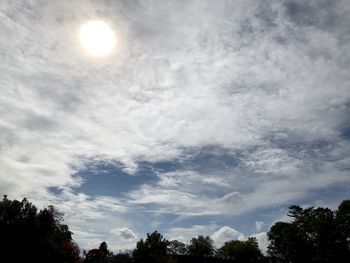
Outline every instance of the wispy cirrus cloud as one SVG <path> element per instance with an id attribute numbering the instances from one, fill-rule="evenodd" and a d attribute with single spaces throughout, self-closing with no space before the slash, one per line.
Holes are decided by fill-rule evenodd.
<path id="1" fill-rule="evenodd" d="M 92 234 L 97 239 L 111 235 L 111 229 L 127 229 L 139 233 L 147 232 L 146 227 L 138 224 L 140 218 L 150 218 L 157 222 L 157 216 L 166 214 L 180 220 L 206 217 L 235 216 L 300 200 L 319 190 L 343 186 L 349 182 L 349 83 L 349 3 L 340 1 L 272 1 L 262 3 L 247 1 L 213 3 L 209 1 L 147 1 L 143 2 L 73 1 L 48 2 L 4 1 L 0 4 L 1 69 L 0 74 L 0 193 L 17 198 L 26 196 L 40 204 L 54 203 L 64 210 L 83 245 Z M 118 51 L 111 57 L 98 61 L 86 57 L 78 45 L 77 35 L 81 23 L 93 18 L 104 19 L 113 26 L 118 38 Z M 111 165 L 124 172 L 114 183 L 126 175 L 142 177 L 142 163 L 148 163 L 153 180 L 133 180 L 124 192 L 121 188 L 110 195 L 89 194 L 78 188 L 88 181 L 83 173 L 94 162 Z M 116 217 L 119 225 L 111 223 Z M 170 227 L 162 225 L 164 231 Z"/>

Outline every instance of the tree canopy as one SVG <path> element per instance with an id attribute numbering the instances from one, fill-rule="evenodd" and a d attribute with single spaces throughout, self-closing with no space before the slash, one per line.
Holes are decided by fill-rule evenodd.
<path id="1" fill-rule="evenodd" d="M 349 200 L 341 202 L 338 211 L 334 212 L 327 208 L 318 208 L 310 207 L 305 209 L 295 205 L 290 206 L 288 215 L 292 218 L 292 222 L 278 222 L 273 225 L 268 233 L 268 237 L 270 241 L 270 245 L 267 252 L 278 261 L 283 262 L 347 262 L 350 258 L 348 245 L 349 237 L 349 215 L 350 217 Z"/>
<path id="2" fill-rule="evenodd" d="M 199 256 L 213 256 L 215 252 L 215 250 L 213 244 L 213 240 L 208 236 L 205 237 L 201 235 L 200 235 L 196 238 L 192 238 L 188 247 L 188 252 L 190 255 Z"/>
<path id="3" fill-rule="evenodd" d="M 36 207 L 25 198 L 21 201 L 7 199 L 6 195 L 0 203 L 0 240 L 2 255 L 1 262 L 50 262 L 54 263 L 71 262 L 79 262 L 79 247 L 72 241 L 72 237 L 67 225 L 62 224 L 63 218 L 63 214 L 58 211 L 55 207 L 51 206 L 38 211 Z"/>
<path id="4" fill-rule="evenodd" d="M 161 263 L 231 263 L 265 262 L 282 263 L 344 263 L 350 261 L 350 200 L 343 200 L 336 211 L 321 207 L 317 208 L 312 207 L 304 208 L 295 204 L 289 207 L 288 216 L 292 218 L 290 222 L 275 222 L 268 233 L 269 244 L 267 257 L 261 253 L 256 238 L 251 237 L 244 241 L 234 240 L 227 241 L 219 248 L 215 248 L 213 241 L 210 237 L 200 235 L 191 239 L 188 245 L 177 240 L 168 241 L 157 231 L 147 234 L 146 238 L 138 240 L 135 250 L 114 255 L 109 249 L 106 242 L 102 242 L 97 248 L 84 252 L 85 258 L 80 260 L 79 253 L 79 247 L 72 241 L 72 235 L 67 225 L 63 224 L 63 214 L 52 206 L 39 210 L 25 198 L 21 201 L 10 200 L 5 195 L 0 204 L 0 243 L 1 251 L 0 262 L 9 263 L 17 262 L 58 263 Z"/>
<path id="5" fill-rule="evenodd" d="M 224 245 L 218 250 L 217 255 L 220 257 L 225 258 L 234 259 L 234 261 L 238 263 L 253 262 L 261 262 L 261 261 L 264 257 L 259 248 L 258 245 L 257 239 L 253 237 L 249 237 L 247 241 L 232 240 L 224 243 Z"/>
<path id="6" fill-rule="evenodd" d="M 136 248 L 133 252 L 133 258 L 136 263 L 141 262 L 147 263 L 166 262 L 171 262 L 171 257 L 168 256 L 167 252 L 167 248 L 169 244 L 169 241 L 163 238 L 163 236 L 159 232 L 155 231 L 152 233 L 147 233 L 147 236 L 145 240 L 142 239 L 136 243 Z"/>
<path id="7" fill-rule="evenodd" d="M 184 255 L 188 254 L 188 250 L 186 244 L 180 241 L 176 240 L 172 240 L 170 241 L 169 242 L 168 249 L 168 253 L 171 255 Z"/>

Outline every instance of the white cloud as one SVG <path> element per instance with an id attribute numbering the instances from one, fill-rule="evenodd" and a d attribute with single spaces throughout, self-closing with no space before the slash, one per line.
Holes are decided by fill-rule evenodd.
<path id="1" fill-rule="evenodd" d="M 130 240 L 135 240 L 137 239 L 137 235 L 131 230 L 125 227 L 123 228 L 115 228 L 111 230 L 111 233 L 123 239 Z"/>
<path id="2" fill-rule="evenodd" d="M 255 222 L 256 230 L 256 231 L 260 232 L 265 224 L 263 224 L 265 223 L 261 221 L 257 221 Z"/>
<path id="3" fill-rule="evenodd" d="M 0 48 L 2 62 L 0 68 L 0 194 L 8 194 L 10 198 L 26 197 L 38 203 L 54 203 L 62 209 L 75 228 L 82 223 L 92 227 L 91 220 L 106 220 L 106 228 L 113 229 L 112 217 L 117 217 L 124 225 L 124 217 L 136 207 L 143 211 L 191 216 L 231 214 L 236 215 L 259 208 L 285 203 L 305 196 L 311 191 L 349 183 L 349 142 L 342 133 L 347 128 L 349 112 L 349 46 L 348 35 L 349 6 L 345 0 L 329 7 L 335 12 L 327 12 L 315 2 L 308 4 L 313 16 L 291 13 L 283 1 L 273 1 L 268 5 L 253 1 L 223 2 L 214 4 L 210 1 L 192 1 L 184 6 L 181 2 L 160 1 L 155 4 L 116 2 L 107 6 L 104 2 L 79 1 L 46 2 L 2 1 L 0 5 L 0 38 L 7 39 Z M 86 166 L 85 160 L 96 159 L 119 162 L 126 173 L 133 174 L 138 170 L 138 161 L 153 162 L 179 160 L 191 163 L 191 153 L 210 145 L 224 148 L 235 154 L 236 164 L 219 174 L 199 171 L 190 166 L 180 171 L 158 174 L 159 183 L 139 186 L 122 197 L 93 197 L 73 192 L 83 181 L 72 174 Z M 117 31 L 120 50 L 111 58 L 97 62 L 84 56 L 78 45 L 77 31 L 82 23 L 97 15 L 113 25 Z M 50 186 L 65 190 L 62 195 L 49 193 Z M 109 233 L 106 229 L 98 229 L 95 222 L 94 230 Z M 329 20 L 325 14 L 338 14 Z M 333 27 L 324 21 L 334 21 Z M 318 21 L 306 20 L 308 16 Z"/>
<path id="4" fill-rule="evenodd" d="M 267 252 L 267 248 L 269 244 L 268 238 L 267 237 L 267 233 L 265 232 L 259 232 L 261 233 L 256 233 L 252 235 L 251 236 L 256 238 L 258 242 L 260 250 L 266 255 Z"/>
<path id="5" fill-rule="evenodd" d="M 75 227 L 70 229 L 73 233 L 73 239 L 78 242 L 79 245 L 81 250 L 83 250 L 87 251 L 94 248 L 98 248 L 99 246 L 103 241 L 105 237 L 100 233 L 93 232 L 89 231 L 84 231 L 77 226 Z"/>
<path id="6" fill-rule="evenodd" d="M 221 247 L 225 242 L 232 240 L 238 240 L 243 241 L 245 238 L 244 234 L 243 234 L 236 230 L 230 227 L 226 226 L 224 226 L 212 234 L 211 237 L 213 239 L 214 243 L 217 247 Z"/>
<path id="7" fill-rule="evenodd" d="M 197 237 L 199 235 L 204 235 L 204 236 L 208 235 L 214 242 L 215 247 L 219 248 L 226 242 L 232 240 L 236 240 L 243 241 L 248 238 L 242 233 L 228 226 L 224 226 L 216 230 L 218 226 L 211 224 L 213 225 L 195 225 L 191 227 L 183 228 L 173 228 L 169 229 L 165 236 L 168 240 L 178 240 L 188 244 L 193 237 Z M 266 254 L 268 244 L 267 233 L 265 232 L 259 232 L 251 235 L 251 237 L 256 237 L 257 241 L 258 241 L 259 247 L 264 254 Z"/>
<path id="8" fill-rule="evenodd" d="M 253 169 L 254 173 L 260 173 L 267 174 L 271 173 L 278 174 L 278 173 L 287 175 L 289 174 L 293 174 L 298 170 L 298 166 L 302 165 L 303 161 L 298 158 L 291 156 L 288 150 L 281 149 L 277 149 L 270 146 L 264 146 L 259 148 L 248 156 L 248 157 L 245 161 L 247 166 L 252 169 Z"/>
<path id="9" fill-rule="evenodd" d="M 73 239 L 77 241 L 81 249 L 85 249 L 87 251 L 94 248 L 98 248 L 102 242 L 106 242 L 108 246 L 108 249 L 114 252 L 122 251 L 128 249 L 134 249 L 139 238 L 137 234 L 132 230 L 126 227 L 119 228 L 115 228 L 109 231 L 107 229 L 111 223 L 106 224 L 108 226 L 97 228 L 92 224 L 93 231 L 90 230 L 88 231 L 77 226 L 70 228 L 73 233 Z"/>
<path id="10" fill-rule="evenodd" d="M 239 148 L 261 143 L 262 137 L 269 133 L 282 132 L 287 136 L 296 136 L 301 140 L 311 140 L 333 137 L 339 133 L 339 126 L 344 120 L 344 108 L 349 99 L 343 67 L 337 64 L 341 47 L 337 47 L 336 36 L 320 30 L 312 35 L 302 29 L 299 33 L 308 35 L 312 41 L 302 50 L 294 39 L 288 47 L 273 41 L 276 34 L 286 37 L 289 29 L 286 23 L 279 23 L 262 37 L 259 33 L 266 25 L 257 25 L 258 17 L 249 17 L 261 7 L 255 3 L 241 3 L 237 6 L 215 5 L 214 10 L 209 2 L 192 4 L 183 11 L 171 14 L 180 22 L 175 26 L 167 16 L 161 15 L 165 22 L 156 26 L 153 15 L 148 22 L 160 33 L 156 35 L 144 35 L 130 40 L 130 50 L 116 59 L 117 63 L 99 64 L 82 60 L 57 39 L 65 36 L 73 47 L 74 37 L 70 29 L 84 17 L 78 16 L 70 25 L 52 20 L 50 14 L 42 17 L 47 23 L 45 27 L 31 21 L 31 15 L 40 9 L 34 4 L 28 6 L 22 16 L 10 19 L 6 9 L 16 9 L 17 5 L 5 5 L 3 16 L 7 19 L 1 32 L 12 31 L 11 35 L 6 37 L 10 46 L 15 42 L 26 52 L 31 52 L 28 57 L 19 55 L 16 50 L 6 49 L 7 57 L 3 67 L 4 86 L 1 98 L 3 109 L 2 128 L 9 139 L 1 146 L 6 148 L 7 155 L 1 165 L 11 177 L 17 177 L 26 172 L 28 178 L 37 177 L 41 169 L 44 178 L 29 183 L 19 189 L 7 181 L 9 192 L 13 187 L 15 192 L 30 192 L 31 185 L 41 187 L 48 185 L 62 186 L 75 183 L 70 176 L 77 156 L 101 156 L 108 159 L 115 159 L 124 163 L 126 171 L 133 172 L 137 168 L 136 161 L 140 158 L 148 160 L 170 159 L 181 156 L 183 148 L 204 146 L 210 144 Z M 281 166 L 286 170 L 292 161 L 281 157 L 289 155 L 285 150 L 275 149 L 268 152 L 260 151 L 248 162 L 260 171 L 267 172 Z M 210 6 L 213 13 L 205 20 L 210 21 L 232 8 L 234 21 L 222 16 L 222 21 L 202 24 L 198 21 L 189 30 L 184 22 L 194 16 L 200 18 L 201 12 Z M 44 9 L 49 14 L 55 10 L 55 17 L 65 17 L 74 12 L 69 1 L 61 4 L 47 4 Z M 321 52 L 320 42 L 326 46 L 332 61 L 315 60 L 309 53 L 311 49 L 316 48 L 315 52 Z M 250 18 L 252 32 L 242 37 L 240 30 L 246 18 Z M 284 19 L 284 7 L 277 3 L 273 5 L 277 21 Z M 66 52 L 70 59 L 65 62 L 57 59 L 63 56 L 50 46 L 54 42 L 58 44 L 60 52 Z M 28 49 L 28 44 L 36 48 L 38 39 L 45 48 L 46 60 L 41 60 L 42 50 Z M 183 42 L 174 50 L 172 45 L 177 43 L 178 34 L 185 34 L 188 42 Z M 84 6 L 84 12 L 93 14 L 102 4 Z M 53 27 L 62 29 L 55 34 L 44 34 Z M 170 5 L 165 3 L 151 13 L 162 14 L 162 7 Z M 130 23 L 138 29 L 135 20 L 125 20 L 120 26 Z M 211 35 L 210 41 L 204 42 L 203 31 Z M 176 29 L 173 35 L 169 35 L 169 29 Z M 150 53 L 148 44 L 157 54 Z M 9 66 L 18 63 L 17 69 Z M 247 41 L 244 47 L 237 51 Z"/>
<path id="11" fill-rule="evenodd" d="M 180 228 L 182 227 L 176 228 L 172 228 L 166 232 L 164 236 L 168 239 L 171 240 L 177 240 L 188 244 L 192 238 L 196 237 L 199 235 L 205 235 L 203 236 L 210 235 L 210 233 L 215 230 L 215 225 L 193 225 L 195 226 L 184 228 Z"/>
<path id="12" fill-rule="evenodd" d="M 143 185 L 137 189 L 127 193 L 128 203 L 135 205 L 156 205 L 156 211 L 153 207 L 148 209 L 148 212 L 167 213 L 175 214 L 179 216 L 200 216 L 209 215 L 232 214 L 236 214 L 242 211 L 243 205 L 242 207 L 241 195 L 237 192 L 222 194 L 220 193 L 221 196 L 217 197 L 210 196 L 205 193 L 196 193 L 202 189 L 202 185 L 199 182 L 193 190 L 188 190 L 180 188 L 165 188 L 160 185 Z M 237 207 L 236 211 L 232 210 Z"/>
<path id="13" fill-rule="evenodd" d="M 194 171 L 187 170 L 185 171 L 181 171 L 162 173 L 158 173 L 159 180 L 158 184 L 163 187 L 170 188 L 177 188 L 181 186 L 182 189 L 193 190 L 197 190 L 195 186 L 199 184 L 203 187 L 212 187 L 221 188 L 219 187 L 225 188 L 229 187 L 229 183 L 228 183 L 226 178 L 216 174 L 206 174 L 204 175 Z M 203 189 L 199 187 L 198 191 L 202 191 Z"/>

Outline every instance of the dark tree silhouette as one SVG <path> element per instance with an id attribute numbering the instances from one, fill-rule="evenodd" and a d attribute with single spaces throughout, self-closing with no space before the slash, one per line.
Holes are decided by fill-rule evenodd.
<path id="1" fill-rule="evenodd" d="M 141 240 L 137 242 L 136 248 L 133 252 L 133 256 L 135 263 L 150 263 L 171 262 L 173 261 L 172 257 L 167 255 L 167 248 L 169 244 L 168 240 L 164 239 L 162 235 L 156 231 L 152 233 L 147 233 L 147 237 L 144 241 L 142 238 Z"/>
<path id="2" fill-rule="evenodd" d="M 188 253 L 187 247 L 186 244 L 180 241 L 176 240 L 172 240 L 169 242 L 168 249 L 168 254 L 173 255 L 187 255 Z"/>
<path id="3" fill-rule="evenodd" d="M 36 207 L 25 199 L 21 201 L 8 199 L 5 195 L 3 199 L 0 203 L 0 232 L 1 262 L 50 262 L 54 263 L 71 262 L 79 262 L 79 248 L 72 240 L 71 234 L 67 225 L 61 224 L 64 215 L 52 206 L 50 206 L 38 212 Z"/>
<path id="4" fill-rule="evenodd" d="M 189 255 L 205 257 L 213 256 L 215 252 L 215 250 L 213 244 L 213 240 L 208 236 L 205 237 L 201 235 L 200 235 L 196 238 L 192 238 L 188 247 L 188 253 Z"/>
<path id="5" fill-rule="evenodd" d="M 299 242 L 299 238 L 296 231 L 295 232 L 294 226 L 289 223 L 283 222 L 278 222 L 273 225 L 268 233 L 268 237 L 270 241 L 270 244 L 268 248 L 268 253 L 271 257 L 275 258 L 280 262 L 289 262 L 286 260 L 297 260 L 296 255 L 298 251 L 298 246 L 303 246 Z"/>
<path id="6" fill-rule="evenodd" d="M 132 263 L 133 261 L 131 254 L 127 252 L 122 252 L 124 253 L 119 253 L 115 255 L 113 255 L 111 259 L 107 262 L 110 263 Z"/>
<path id="7" fill-rule="evenodd" d="M 334 212 L 327 208 L 318 208 L 316 209 L 312 207 L 304 209 L 299 206 L 295 205 L 290 206 L 288 215 L 294 220 L 290 223 L 280 222 L 275 223 L 271 228 L 268 234 L 270 245 L 268 249 L 268 253 L 279 262 L 348 262 L 350 259 L 349 254 L 349 250 L 347 246 L 347 229 L 349 229 L 349 224 L 346 218 L 349 210 L 349 206 L 348 201 L 344 201 L 339 207 L 338 211 Z"/>
<path id="8" fill-rule="evenodd" d="M 240 263 L 257 262 L 255 263 L 261 262 L 265 258 L 264 257 L 259 248 L 258 245 L 256 238 L 252 237 L 246 241 L 242 241 L 234 240 L 226 242 L 225 243 L 218 251 L 217 254 L 218 257 L 229 259 L 233 259 L 234 261 L 235 262 Z"/>
<path id="9" fill-rule="evenodd" d="M 158 232 L 148 233 L 146 239 L 138 240 L 135 251 L 114 255 L 108 249 L 107 242 L 102 242 L 98 248 L 89 250 L 85 255 L 84 263 L 219 263 L 245 263 L 252 262 L 259 263 L 263 262 L 292 263 L 341 263 L 350 262 L 350 200 L 344 200 L 339 206 L 337 211 L 332 211 L 327 208 L 303 208 L 297 205 L 290 205 L 288 215 L 292 218 L 291 222 L 278 222 L 273 225 L 268 233 L 270 244 L 268 248 L 269 258 L 264 257 L 259 249 L 256 238 L 250 238 L 246 241 L 240 241 L 234 240 L 227 242 L 216 252 L 210 237 L 201 235 L 196 238 L 192 238 L 189 245 L 175 240 L 169 242 Z M 30 262 L 43 263 L 80 263 L 79 248 L 72 240 L 72 235 L 67 225 L 63 224 L 63 215 L 54 206 L 49 206 L 39 211 L 35 206 L 26 199 L 20 200 L 9 200 L 6 195 L 0 203 L 0 263 Z"/>
<path id="10" fill-rule="evenodd" d="M 337 241 L 344 246 L 345 245 L 350 249 L 350 200 L 344 200 L 339 206 L 337 211 L 336 214 L 336 219 L 335 217 L 337 227 L 338 235 L 338 239 Z"/>
<path id="11" fill-rule="evenodd" d="M 89 250 L 84 261 L 84 263 L 97 263 L 110 262 L 112 255 L 112 253 L 108 250 L 108 246 L 106 242 L 102 242 L 99 247 L 98 249 L 93 249 Z"/>

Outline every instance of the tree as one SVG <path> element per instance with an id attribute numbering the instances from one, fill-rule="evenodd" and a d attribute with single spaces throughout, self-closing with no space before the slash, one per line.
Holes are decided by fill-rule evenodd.
<path id="1" fill-rule="evenodd" d="M 348 226 L 342 218 L 345 213 L 339 211 L 347 211 L 347 204 L 344 204 L 344 208 L 340 208 L 336 213 L 327 208 L 317 208 L 311 207 L 304 209 L 296 205 L 290 206 L 288 214 L 293 219 L 291 223 L 282 222 L 278 222 L 273 225 L 268 233 L 268 237 L 270 241 L 270 245 L 267 252 L 273 257 L 282 262 L 343 262 L 344 258 L 348 257 L 346 243 L 346 238 L 341 236 L 342 231 L 339 231 L 339 227 L 345 230 Z M 343 221 L 342 228 L 341 225 Z"/>
<path id="2" fill-rule="evenodd" d="M 67 225 L 62 224 L 63 218 L 63 214 L 59 212 L 56 208 L 50 206 L 38 212 L 37 208 L 25 198 L 21 201 L 15 200 L 9 200 L 6 195 L 0 203 L 0 243 L 2 252 L 1 259 L 2 262 L 50 262 L 54 263 L 63 262 L 76 262 L 79 258 L 79 249 L 76 244 L 72 242 L 72 237 Z"/>
<path id="3" fill-rule="evenodd" d="M 113 263 L 132 263 L 133 261 L 133 260 L 130 253 L 127 251 L 123 252 L 119 252 L 118 254 L 112 256 L 111 260 L 108 262 Z"/>
<path id="4" fill-rule="evenodd" d="M 80 252 L 79 247 L 75 242 L 71 241 L 67 241 L 63 246 L 63 250 L 62 250 L 64 261 L 65 262 L 72 262 L 76 263 L 80 262 L 80 255 L 79 257 Z"/>
<path id="5" fill-rule="evenodd" d="M 168 249 L 168 254 L 173 255 L 186 255 L 188 253 L 187 249 L 186 244 L 183 243 L 183 242 L 175 240 L 173 240 L 169 242 Z"/>
<path id="6" fill-rule="evenodd" d="M 247 241 L 232 240 L 232 241 L 225 242 L 225 243 L 218 251 L 217 255 L 222 258 L 226 258 L 233 259 L 238 263 L 253 262 L 260 262 L 262 261 L 264 257 L 259 249 L 257 240 L 253 237 L 249 237 Z"/>
<path id="7" fill-rule="evenodd" d="M 169 244 L 168 240 L 164 239 L 162 235 L 156 231 L 152 233 L 147 233 L 147 237 L 145 240 L 141 239 L 141 240 L 137 242 L 136 248 L 133 252 L 133 257 L 136 263 L 141 262 L 147 263 L 166 262 L 171 261 L 171 257 L 167 256 L 167 248 Z"/>
<path id="8" fill-rule="evenodd" d="M 188 253 L 189 255 L 206 257 L 214 255 L 215 251 L 213 244 L 213 240 L 208 236 L 205 237 L 201 235 L 200 235 L 196 238 L 192 238 L 188 247 Z"/>
<path id="9" fill-rule="evenodd" d="M 336 222 L 342 239 L 347 240 L 345 239 L 350 238 L 350 200 L 344 200 L 339 206 L 337 211 L 336 212 Z"/>
<path id="10" fill-rule="evenodd" d="M 99 247 L 98 249 L 93 249 L 89 250 L 84 261 L 84 263 L 98 263 L 107 262 L 112 257 L 112 253 L 108 250 L 108 247 L 106 242 L 102 242 Z"/>
<path id="11" fill-rule="evenodd" d="M 350 258 L 350 200 L 344 200 L 339 206 L 337 212 L 336 210 L 336 215 L 335 219 L 337 228 L 337 239 L 338 249 L 337 254 L 341 257 L 346 258 Z"/>
<path id="12" fill-rule="evenodd" d="M 108 246 L 106 242 L 102 242 L 99 247 L 99 249 L 103 254 L 108 255 L 109 253 Z"/>
<path id="13" fill-rule="evenodd" d="M 268 254 L 272 257 L 276 259 L 280 262 L 297 262 L 298 256 L 298 251 L 303 251 L 302 246 L 304 245 L 300 241 L 295 228 L 292 224 L 284 222 L 278 222 L 273 225 L 268 233 L 268 239 L 270 240 L 270 244 L 268 248 Z"/>

